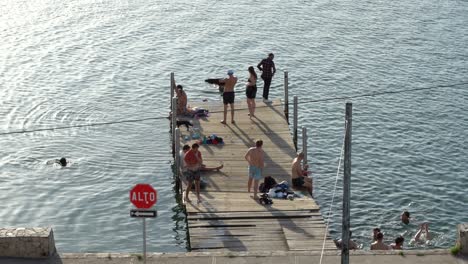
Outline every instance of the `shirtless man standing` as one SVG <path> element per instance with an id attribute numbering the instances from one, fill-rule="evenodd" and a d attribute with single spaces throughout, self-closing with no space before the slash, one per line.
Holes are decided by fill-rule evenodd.
<path id="1" fill-rule="evenodd" d="M 303 171 L 304 171 L 302 167 L 301 163 L 303 160 L 304 156 L 303 152 L 299 152 L 301 153 L 298 153 L 296 158 L 293 160 L 292 165 L 292 185 L 295 187 L 302 187 L 302 186 L 306 187 L 310 194 L 312 195 L 313 186 L 312 185 L 312 179 L 306 176 L 304 176 Z"/>
<path id="2" fill-rule="evenodd" d="M 263 142 L 262 140 L 256 140 L 256 146 L 250 148 L 245 155 L 245 158 L 249 165 L 249 171 L 248 190 L 249 194 L 252 186 L 252 180 L 254 183 L 254 199 L 259 201 L 259 197 L 257 196 L 259 181 L 262 177 L 262 171 L 264 167 L 264 152 L 262 148 Z"/>
<path id="3" fill-rule="evenodd" d="M 230 104 L 231 110 L 231 123 L 235 125 L 234 116 L 234 101 L 235 97 L 234 88 L 237 82 L 238 78 L 233 75 L 235 73 L 231 70 L 228 70 L 227 75 L 228 73 L 228 78 L 226 78 L 220 81 L 220 83 L 224 83 L 223 101 L 224 107 L 224 118 L 221 122 L 222 124 L 226 124 L 227 116 L 227 112 L 228 104 Z"/>

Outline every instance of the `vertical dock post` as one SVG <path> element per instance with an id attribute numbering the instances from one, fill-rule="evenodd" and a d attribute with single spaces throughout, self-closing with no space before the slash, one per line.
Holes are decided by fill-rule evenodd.
<path id="1" fill-rule="evenodd" d="M 308 138 L 307 137 L 307 129 L 306 127 L 302 127 L 302 150 L 304 154 L 303 162 L 303 166 L 304 165 L 308 164 L 308 157 L 307 153 L 308 151 L 307 146 L 307 142 Z"/>
<path id="2" fill-rule="evenodd" d="M 180 168 L 180 164 L 181 162 L 179 153 L 180 151 L 180 130 L 181 129 L 177 128 L 175 130 L 175 135 L 174 139 L 175 145 L 175 166 L 176 186 L 176 191 L 182 193 L 181 190 L 182 190 L 182 186 L 180 178 L 180 172 L 181 174 Z"/>
<path id="3" fill-rule="evenodd" d="M 352 103 L 346 103 L 345 125 L 346 131 L 345 130 L 344 161 L 344 169 L 343 192 L 343 201 L 342 224 L 342 243 L 341 264 L 349 264 L 349 250 L 350 228 L 350 195 L 351 173 L 351 143 L 352 121 Z"/>
<path id="4" fill-rule="evenodd" d="M 289 99 L 288 82 L 288 72 L 286 71 L 284 71 L 284 111 L 286 119 L 289 125 Z"/>
<path id="5" fill-rule="evenodd" d="M 173 156 L 174 158 L 176 154 L 175 151 L 175 134 L 177 115 L 177 97 L 173 97 L 171 103 L 172 101 L 172 108 L 171 123 L 172 123 L 171 127 L 172 143 Z"/>
<path id="6" fill-rule="evenodd" d="M 170 94 L 171 106 L 170 106 L 172 110 L 173 105 L 172 104 L 172 98 L 174 97 L 175 87 L 175 81 L 174 72 L 171 72 L 170 77 Z"/>
<path id="7" fill-rule="evenodd" d="M 294 96 L 294 102 L 293 119 L 293 140 L 296 151 L 297 151 L 297 146 L 298 128 L 298 97 L 296 96 Z"/>

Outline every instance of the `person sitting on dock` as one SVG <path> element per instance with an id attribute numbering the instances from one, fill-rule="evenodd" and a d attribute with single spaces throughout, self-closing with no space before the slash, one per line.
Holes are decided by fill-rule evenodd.
<path id="1" fill-rule="evenodd" d="M 263 140 L 256 140 L 255 147 L 250 147 L 245 156 L 245 160 L 248 162 L 249 166 L 248 192 L 250 192 L 252 185 L 252 180 L 254 183 L 254 199 L 259 201 L 259 197 L 257 195 L 259 184 L 259 180 L 263 179 L 262 172 L 264 165 L 264 152 L 262 148 L 263 144 Z"/>
<path id="2" fill-rule="evenodd" d="M 235 97 L 234 88 L 236 84 L 238 79 L 234 75 L 234 71 L 229 69 L 227 73 L 228 77 L 219 82 L 224 84 L 223 100 L 224 108 L 224 119 L 220 122 L 225 125 L 226 124 L 227 116 L 227 112 L 228 104 L 230 105 L 231 109 L 231 123 L 235 125 L 234 116 L 234 111 L 235 113 L 234 105 L 234 101 Z"/>
<path id="3" fill-rule="evenodd" d="M 293 159 L 292 166 L 292 185 L 297 188 L 306 187 L 309 193 L 312 195 L 313 188 L 313 184 L 312 179 L 306 176 L 304 176 L 304 170 L 301 164 L 304 158 L 304 153 L 300 151 L 297 155 L 297 157 Z"/>
<path id="4" fill-rule="evenodd" d="M 186 172 L 187 178 L 187 187 L 185 197 L 186 202 L 192 202 L 189 198 L 189 193 L 192 187 L 193 183 L 195 183 L 195 189 L 198 201 L 201 202 L 200 191 L 200 177 L 201 177 L 200 173 L 202 162 L 202 156 L 199 150 L 199 145 L 196 143 L 194 143 L 191 149 L 186 152 L 184 158 L 187 170 Z"/>
<path id="5" fill-rule="evenodd" d="M 401 215 L 401 219 L 402 223 L 406 224 L 407 225 L 409 224 L 410 220 L 410 213 L 408 211 L 404 211 Z"/>
<path id="6" fill-rule="evenodd" d="M 175 90 L 176 94 L 177 99 L 178 97 L 177 108 L 177 115 L 184 115 L 189 113 L 189 112 L 187 108 L 187 96 L 184 90 L 182 85 L 177 85 Z"/>
<path id="7" fill-rule="evenodd" d="M 391 244 L 390 243 L 390 247 L 394 250 L 400 250 L 404 249 L 402 247 L 404 240 L 405 239 L 401 236 L 398 236 L 395 240 L 395 242 Z"/>
<path id="8" fill-rule="evenodd" d="M 380 232 L 376 235 L 377 241 L 373 242 L 371 245 L 371 250 L 389 250 L 389 246 L 387 244 L 383 243 L 383 237 L 384 237 L 382 233 Z"/>

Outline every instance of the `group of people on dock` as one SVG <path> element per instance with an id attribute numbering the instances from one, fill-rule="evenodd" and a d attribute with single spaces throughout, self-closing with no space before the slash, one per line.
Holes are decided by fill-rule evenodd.
<path id="1" fill-rule="evenodd" d="M 230 107 L 231 111 L 231 123 L 235 124 L 234 116 L 235 112 L 234 102 L 235 98 L 235 93 L 234 89 L 239 79 L 234 74 L 234 70 L 227 70 L 227 77 L 219 80 L 219 84 L 224 85 L 223 95 L 222 93 L 224 107 L 223 118 L 220 122 L 226 126 L 228 108 Z M 267 58 L 263 59 L 258 63 L 257 68 L 262 72 L 261 77 L 264 82 L 263 95 L 263 101 L 266 103 L 272 102 L 269 99 L 269 92 L 272 79 L 276 71 L 274 60 L 274 54 L 270 53 Z M 249 76 L 246 85 L 245 93 L 246 95 L 250 118 L 254 118 L 255 114 L 256 102 L 255 102 L 257 91 L 257 83 L 258 77 L 253 66 L 249 66 L 248 69 Z M 177 111 L 177 115 L 185 115 L 190 114 L 191 110 L 187 105 L 187 95 L 184 90 L 182 85 L 176 85 L 176 95 L 178 99 Z"/>
<path id="2" fill-rule="evenodd" d="M 402 250 L 405 239 L 402 235 L 397 236 L 392 244 L 386 244 L 384 241 L 384 235 L 380 228 L 374 228 L 372 231 L 372 241 L 370 245 L 370 250 Z M 429 224 L 426 222 L 424 222 L 419 225 L 419 227 L 417 231 L 409 243 L 410 245 L 421 244 L 426 244 L 430 242 L 432 238 L 432 236 L 429 230 Z M 410 214 L 408 211 L 404 211 L 400 216 L 402 224 L 407 225 L 410 223 Z M 352 232 L 350 232 L 349 249 L 359 249 L 362 247 L 357 243 L 351 239 Z M 338 248 L 342 248 L 342 240 L 341 239 L 337 240 L 333 240 Z"/>

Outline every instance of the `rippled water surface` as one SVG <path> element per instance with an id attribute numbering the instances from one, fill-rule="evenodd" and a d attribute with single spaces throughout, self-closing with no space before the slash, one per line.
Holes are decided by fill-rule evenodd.
<path id="1" fill-rule="evenodd" d="M 229 67 L 241 78 L 247 78 L 246 67 L 257 63 L 269 52 L 274 52 L 279 74 L 273 79 L 272 97 L 282 96 L 282 71 L 288 70 L 290 78 L 290 93 L 299 97 L 300 126 L 309 128 L 309 155 L 314 175 L 316 197 L 325 214 L 329 209 L 343 137 L 344 100 L 309 102 L 328 98 L 466 83 L 450 87 L 350 99 L 353 103 L 352 190 L 351 219 L 354 237 L 368 248 L 370 229 L 381 226 L 388 242 L 399 233 L 410 239 L 420 221 L 428 221 L 434 236 L 433 247 L 450 247 L 454 242 L 456 225 L 468 219 L 467 131 L 468 93 L 468 2 L 464 0 L 432 1 L 281 1 L 149 1 L 97 1 L 8 0 L 0 2 L 0 188 L 0 226 L 50 226 L 54 228 L 57 246 L 60 252 L 96 252 L 113 251 L 132 252 L 141 250 L 141 221 L 129 218 L 128 192 L 135 183 L 148 182 L 157 188 L 159 218 L 148 221 L 149 251 L 186 251 L 186 221 L 173 193 L 169 128 L 166 116 L 169 103 L 169 73 L 174 71 L 178 82 L 185 86 L 191 100 L 203 99 L 219 100 L 213 88 L 203 83 L 205 78 L 222 76 Z M 340 188 L 338 188 L 331 218 L 331 231 L 334 237 L 340 233 Z M 46 161 L 60 156 L 70 157 L 72 165 L 64 169 L 45 165 Z M 411 210 L 414 224 L 404 228 L 398 221 L 398 215 L 405 209 Z M 135 121 L 114 124 L 90 125 L 124 120 Z M 24 130 L 37 130 L 31 133 L 10 133 Z"/>

